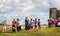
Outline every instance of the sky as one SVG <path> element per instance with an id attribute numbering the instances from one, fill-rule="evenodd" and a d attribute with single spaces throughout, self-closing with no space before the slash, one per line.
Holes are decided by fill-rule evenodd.
<path id="1" fill-rule="evenodd" d="M 7 20 L 7 24 L 11 24 L 11 22 L 15 17 L 15 19 L 19 18 L 21 21 L 23 25 L 24 23 L 25 16 L 26 17 L 30 18 L 28 19 L 33 18 L 33 19 L 36 18 L 41 20 L 41 24 L 48 24 L 47 19 L 48 21 L 49 15 L 49 9 L 53 7 L 55 7 L 59 9 L 60 9 L 60 3 L 59 5 L 60 1 L 60 0 L 0 0 L 0 24 L 5 18 Z"/>

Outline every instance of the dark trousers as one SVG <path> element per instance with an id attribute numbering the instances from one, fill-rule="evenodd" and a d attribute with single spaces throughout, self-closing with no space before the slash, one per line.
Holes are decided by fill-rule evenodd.
<path id="1" fill-rule="evenodd" d="M 48 23 L 48 27 L 51 27 L 51 25 L 52 24 Z"/>
<path id="2" fill-rule="evenodd" d="M 21 26 L 17 26 L 17 31 L 20 31 L 21 30 Z"/>
<path id="3" fill-rule="evenodd" d="M 40 28 L 40 24 L 38 24 L 38 28 Z"/>
<path id="4" fill-rule="evenodd" d="M 25 25 L 25 30 L 29 30 L 30 29 L 30 25 Z"/>
<path id="5" fill-rule="evenodd" d="M 12 32 L 16 32 L 16 26 L 14 25 L 12 25 Z"/>
<path id="6" fill-rule="evenodd" d="M 57 27 L 58 26 L 56 22 L 55 27 Z"/>
<path id="7" fill-rule="evenodd" d="M 37 28 L 37 25 L 35 23 L 35 28 Z"/>

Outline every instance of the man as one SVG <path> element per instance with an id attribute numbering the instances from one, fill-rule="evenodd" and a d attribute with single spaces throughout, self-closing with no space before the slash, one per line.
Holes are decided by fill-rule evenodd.
<path id="1" fill-rule="evenodd" d="M 17 22 L 15 18 L 12 22 L 12 31 L 15 32 L 16 32 L 16 24 Z"/>
<path id="2" fill-rule="evenodd" d="M 25 21 L 25 30 L 28 30 L 29 28 L 29 20 L 26 16 Z"/>

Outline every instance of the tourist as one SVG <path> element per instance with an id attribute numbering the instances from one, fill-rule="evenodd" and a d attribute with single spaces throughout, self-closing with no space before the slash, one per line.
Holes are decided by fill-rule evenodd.
<path id="1" fill-rule="evenodd" d="M 2 32 L 6 32 L 6 21 L 5 19 L 2 23 Z"/>
<path id="2" fill-rule="evenodd" d="M 25 30 L 29 30 L 29 20 L 26 16 L 25 21 Z"/>
<path id="3" fill-rule="evenodd" d="M 51 27 L 55 27 L 55 21 L 52 17 L 50 22 L 51 26 Z"/>
<path id="4" fill-rule="evenodd" d="M 38 28 L 42 27 L 40 25 L 40 19 L 38 19 Z"/>
<path id="5" fill-rule="evenodd" d="M 32 18 L 30 21 L 30 28 L 33 29 L 34 20 Z"/>
<path id="6" fill-rule="evenodd" d="M 16 32 L 17 28 L 16 30 L 16 24 L 17 22 L 15 18 L 12 22 L 12 32 Z"/>
<path id="7" fill-rule="evenodd" d="M 60 18 L 58 18 L 57 21 L 57 26 L 60 26 Z"/>
<path id="8" fill-rule="evenodd" d="M 34 20 L 35 28 L 37 28 L 37 19 Z"/>
<path id="9" fill-rule="evenodd" d="M 51 22 L 51 18 L 49 18 L 48 21 L 48 27 L 51 27 L 50 20 Z"/>
<path id="10" fill-rule="evenodd" d="M 17 20 L 17 31 L 20 31 L 21 29 L 21 22 L 18 18 Z"/>

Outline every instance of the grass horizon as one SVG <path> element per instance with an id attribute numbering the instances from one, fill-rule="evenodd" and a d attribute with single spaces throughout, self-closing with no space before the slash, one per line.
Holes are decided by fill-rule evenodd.
<path id="1" fill-rule="evenodd" d="M 35 29 L 28 30 L 26 31 L 27 30 L 22 30 L 18 32 L 8 34 L 0 33 L 0 36 L 60 36 L 60 26 L 59 28 L 57 27 L 55 28 L 47 28 Z"/>

